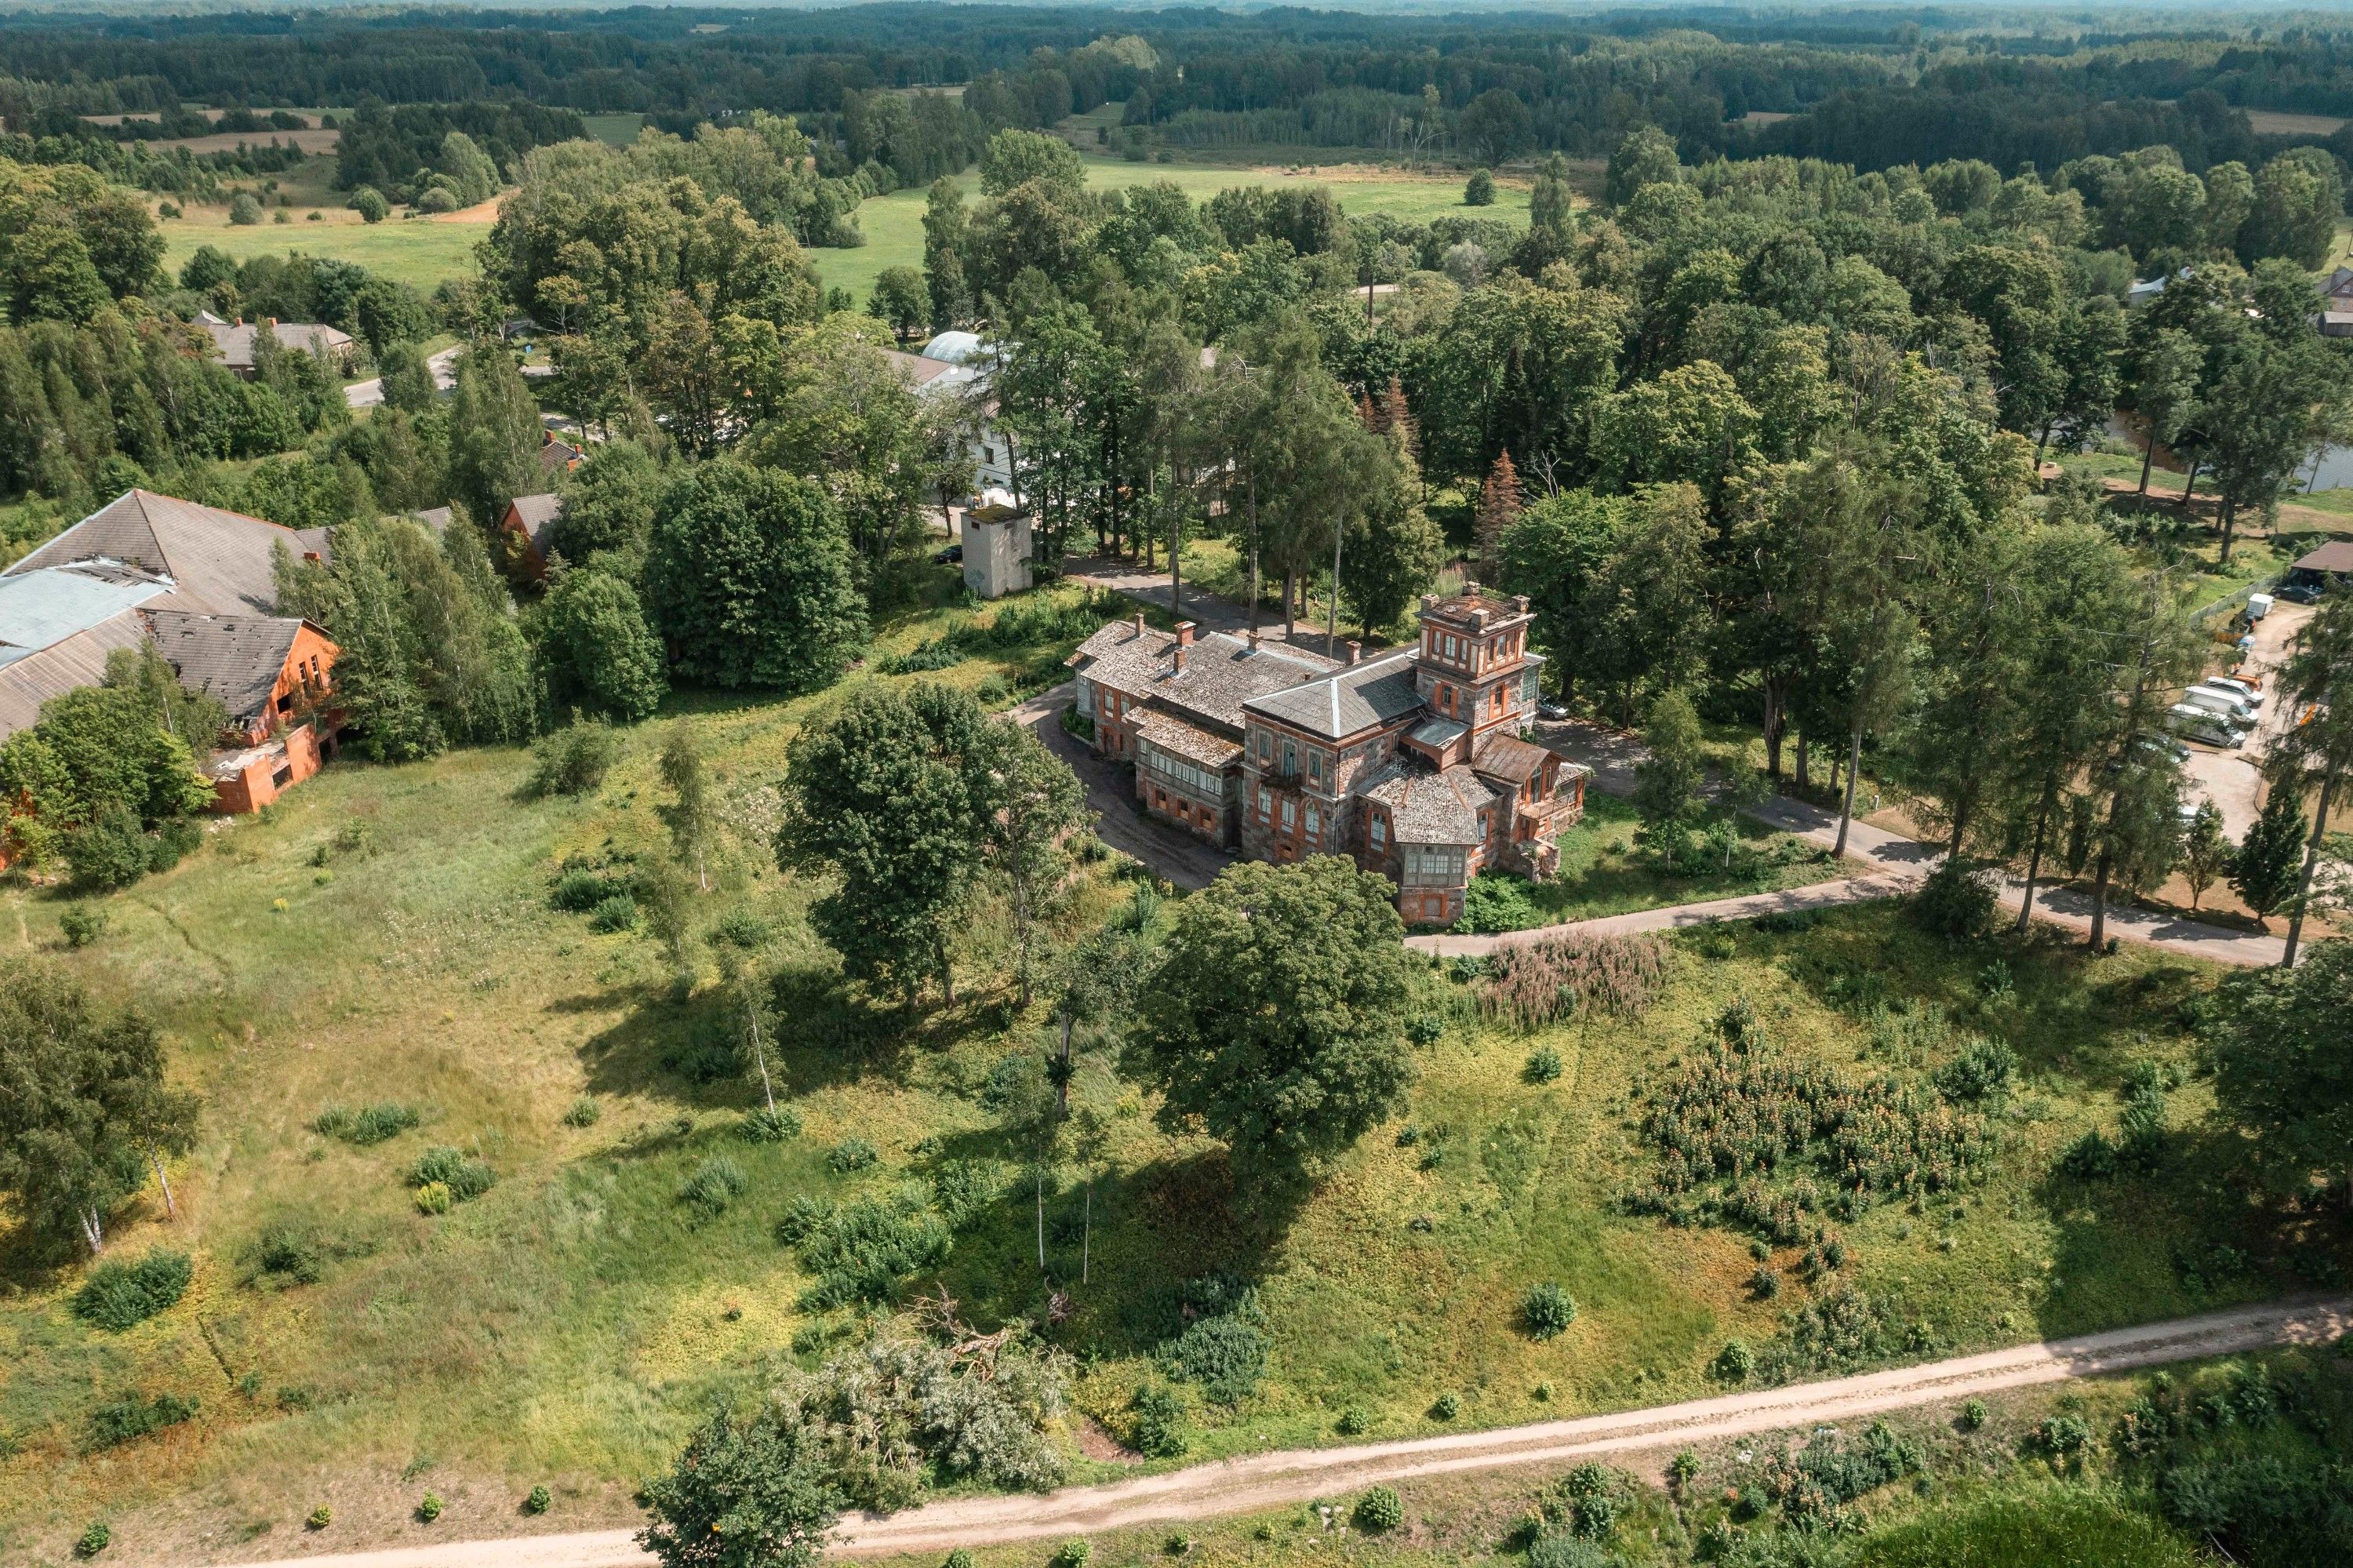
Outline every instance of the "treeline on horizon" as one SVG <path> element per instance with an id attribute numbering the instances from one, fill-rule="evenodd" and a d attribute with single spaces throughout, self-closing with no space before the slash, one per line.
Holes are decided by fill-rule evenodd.
<path id="1" fill-rule="evenodd" d="M 1793 154 L 1870 169 L 1978 157 L 2006 170 L 2168 143 L 2190 169 L 2255 160 L 2296 138 L 2257 135 L 2243 110 L 2353 115 L 2353 27 L 2266 26 L 2259 17 L 2197 14 L 2063 37 L 2020 30 L 2026 14 L 1996 10 L 1880 10 L 1778 16 L 1717 7 L 1581 16 L 1376 15 L 1292 9 L 1256 13 L 885 5 L 828 11 L 342 12 L 17 17 L 0 37 L 0 111 L 14 131 L 58 112 L 169 114 L 186 102 L 268 108 L 507 101 L 585 112 L 640 112 L 668 130 L 755 109 L 797 115 L 822 145 L 856 137 L 847 122 L 874 93 L 960 86 L 977 131 L 1042 127 L 1108 102 L 1125 103 L 1127 121 L 1179 147 L 1259 143 L 1409 150 L 1490 162 L 1557 150 L 1573 156 L 1603 156 L 1631 124 L 1659 124 L 1691 159 Z M 2353 157 L 2353 137 L 2340 131 L 2327 144 Z M 1743 123 L 1752 111 L 1793 118 Z"/>

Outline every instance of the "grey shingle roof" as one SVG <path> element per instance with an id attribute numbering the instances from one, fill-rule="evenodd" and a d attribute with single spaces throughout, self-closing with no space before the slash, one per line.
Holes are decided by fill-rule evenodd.
<path id="1" fill-rule="evenodd" d="M 299 556 L 305 546 L 301 535 L 264 520 L 134 488 L 96 511 L 6 569 L 7 576 L 100 558 L 125 563 L 172 579 L 169 606 L 206 612 L 269 614 L 275 608 L 274 546 L 281 543 Z"/>
<path id="2" fill-rule="evenodd" d="M 1453 844 L 1467 845 L 1482 842 L 1486 835 L 1480 831 L 1476 813 L 1499 799 L 1496 791 L 1477 778 L 1469 767 L 1458 765 L 1438 773 L 1398 758 L 1385 765 L 1370 780 L 1360 783 L 1353 792 L 1382 803 L 1388 810 L 1394 841 L 1400 843 Z"/>
<path id="3" fill-rule="evenodd" d="M 145 614 L 157 648 L 185 686 L 219 697 L 236 721 L 248 724 L 263 715 L 303 622 L 298 618 L 207 615 L 157 609 Z"/>
<path id="4" fill-rule="evenodd" d="M 322 323 L 278 323 L 269 329 L 282 347 L 307 354 L 320 348 L 333 355 L 352 348 L 353 338 L 341 330 Z M 254 347 L 260 325 L 254 323 L 222 324 L 202 322 L 197 323 L 212 337 L 221 355 L 223 364 L 232 368 L 250 368 L 255 365 Z"/>
<path id="5" fill-rule="evenodd" d="M 1264 645 L 1254 654 L 1242 639 L 1217 631 L 1200 635 L 1187 651 L 1183 673 L 1174 672 L 1175 634 L 1148 627 L 1139 637 L 1131 623 L 1122 622 L 1102 629 L 1083 644 L 1074 659 L 1092 681 L 1141 700 L 1149 700 L 1187 719 L 1238 732 L 1242 726 L 1242 706 L 1254 698 L 1313 681 L 1331 667 L 1326 662 L 1289 649 L 1279 652 Z"/>
<path id="6" fill-rule="evenodd" d="M 563 509 L 561 497 L 551 493 L 513 498 L 511 516 L 524 530 L 533 547 L 544 558 L 553 549 L 554 527 Z"/>
<path id="7" fill-rule="evenodd" d="M 1239 758 L 1242 751 L 1239 742 L 1188 723 L 1170 714 L 1149 710 L 1136 726 L 1138 735 L 1156 747 L 1212 768 L 1220 768 Z"/>
<path id="8" fill-rule="evenodd" d="M 1337 739 L 1372 726 L 1396 721 L 1421 708 L 1415 683 L 1413 650 L 1407 647 L 1353 666 L 1337 669 L 1321 680 L 1250 701 L 1250 709 L 1322 736 Z"/>

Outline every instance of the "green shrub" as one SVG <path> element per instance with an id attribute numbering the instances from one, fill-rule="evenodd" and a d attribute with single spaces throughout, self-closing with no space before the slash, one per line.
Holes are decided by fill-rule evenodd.
<path id="1" fill-rule="evenodd" d="M 1750 1275 L 1747 1284 L 1752 1296 L 1759 1301 L 1769 1301 L 1778 1297 L 1780 1287 L 1780 1276 L 1770 1265 L 1761 1265 Z"/>
<path id="2" fill-rule="evenodd" d="M 771 929 L 767 922 L 753 911 L 739 908 L 729 913 L 713 925 L 712 935 L 715 940 L 747 950 L 758 948 L 768 940 Z"/>
<path id="3" fill-rule="evenodd" d="M 421 1522 L 431 1523 L 438 1520 L 445 1509 L 442 1500 L 435 1493 L 428 1491 L 421 1499 L 416 1510 L 416 1516 Z"/>
<path id="4" fill-rule="evenodd" d="M 2021 1062 L 2016 1051 L 2001 1041 L 1972 1036 L 1958 1056 L 1936 1070 L 1931 1078 L 1939 1093 L 1954 1103 L 1974 1104 L 2004 1093 L 2011 1084 Z"/>
<path id="5" fill-rule="evenodd" d="M 1745 1341 L 1736 1339 L 1726 1342 L 1711 1363 L 1711 1373 L 1722 1381 L 1743 1382 L 1750 1375 L 1754 1368 L 1754 1354 Z"/>
<path id="6" fill-rule="evenodd" d="M 1145 1385 L 1137 1387 L 1131 1400 L 1130 1446 L 1140 1453 L 1155 1457 L 1176 1457 L 1186 1452 L 1188 1445 L 1184 1427 L 1183 1404 L 1168 1390 Z"/>
<path id="7" fill-rule="evenodd" d="M 100 1405 L 90 1414 L 84 1443 L 84 1452 L 95 1452 L 118 1446 L 157 1431 L 185 1423 L 197 1413 L 198 1401 L 166 1393 L 145 1402 L 132 1395 Z"/>
<path id="8" fill-rule="evenodd" d="M 78 1540 L 73 1550 L 76 1556 L 86 1559 L 96 1556 L 111 1544 L 111 1527 L 103 1521 L 94 1521 L 88 1525 Z"/>
<path id="9" fill-rule="evenodd" d="M 1363 1435 L 1371 1425 L 1369 1414 L 1360 1405 L 1351 1404 L 1343 1408 L 1335 1422 L 1335 1430 L 1339 1435 L 1350 1436 Z"/>
<path id="10" fill-rule="evenodd" d="M 1358 1498 L 1351 1512 L 1352 1520 L 1361 1531 L 1377 1533 L 1394 1531 L 1402 1525 L 1404 1517 L 1401 1500 L 1396 1491 L 1389 1488 L 1377 1486 L 1368 1489 Z"/>
<path id="11" fill-rule="evenodd" d="M 779 1238 L 795 1248 L 805 1269 L 818 1277 L 818 1282 L 802 1298 L 806 1309 L 821 1310 L 859 1301 L 881 1302 L 892 1299 L 902 1277 L 934 1266 L 948 1254 L 951 1243 L 949 1230 L 934 1216 L 904 1203 L 860 1202 L 839 1208 L 804 1196 L 796 1199 L 778 1225 Z"/>
<path id="12" fill-rule="evenodd" d="M 696 1212 L 701 1220 L 717 1219 L 748 1186 L 744 1171 L 732 1160 L 723 1155 L 712 1155 L 702 1160 L 681 1183 L 677 1195 L 680 1202 Z"/>
<path id="13" fill-rule="evenodd" d="M 627 892 L 610 895 L 600 901 L 590 912 L 588 923 L 591 930 L 602 934 L 620 933 L 633 930 L 638 923 L 638 909 L 634 896 Z"/>
<path id="14" fill-rule="evenodd" d="M 1996 916 L 1997 874 L 1990 866 L 1958 856 L 1949 856 L 1930 873 L 1906 906 L 1911 919 L 1924 929 L 1957 942 L 1982 940 L 1992 933 Z"/>
<path id="15" fill-rule="evenodd" d="M 77 903 L 69 906 L 59 916 L 60 934 L 69 947 L 79 949 L 90 946 L 106 929 L 109 916 L 103 908 L 89 903 Z"/>
<path id="16" fill-rule="evenodd" d="M 87 889 L 108 890 L 127 886 L 147 874 L 152 864 L 153 843 L 142 831 L 138 818 L 126 808 L 117 805 L 100 810 L 88 824 L 67 835 L 63 851 L 75 885 Z"/>
<path id="17" fill-rule="evenodd" d="M 1473 171 L 1467 181 L 1462 204 L 1472 207 L 1493 206 L 1496 199 L 1495 184 L 1492 174 L 1483 168 Z"/>
<path id="18" fill-rule="evenodd" d="M 325 1530 L 332 1522 L 333 1514 L 331 1505 L 322 1504 L 318 1506 L 305 1518 L 305 1528 L 314 1531 Z"/>
<path id="19" fill-rule="evenodd" d="M 802 1131 L 802 1125 L 797 1113 L 788 1107 L 767 1107 L 764 1106 L 747 1113 L 738 1125 L 739 1137 L 749 1143 L 782 1143 L 797 1139 Z"/>
<path id="20" fill-rule="evenodd" d="M 575 1128 L 584 1128 L 596 1125 L 601 1118 L 601 1105 L 592 1095 L 583 1094 L 575 1098 L 564 1114 L 561 1119 L 565 1126 Z"/>
<path id="21" fill-rule="evenodd" d="M 446 1214 L 453 1205 L 454 1196 L 448 1183 L 437 1181 L 422 1183 L 414 1190 L 414 1202 L 419 1212 L 429 1216 Z"/>
<path id="22" fill-rule="evenodd" d="M 1427 1047 L 1434 1044 L 1443 1037 L 1445 1027 L 1443 1020 L 1436 1014 L 1421 1013 L 1409 1018 L 1406 1024 L 1406 1033 L 1409 1042 L 1416 1046 Z"/>
<path id="23" fill-rule="evenodd" d="M 79 1318 L 107 1330 L 121 1332 L 167 1309 L 181 1300 L 192 1277 L 192 1264 L 188 1254 L 153 1248 L 134 1265 L 109 1259 L 95 1265 L 73 1298 L 73 1310 Z"/>
<path id="24" fill-rule="evenodd" d="M 522 1505 L 525 1512 L 532 1515 L 544 1515 L 552 1505 L 552 1496 L 548 1488 L 543 1485 L 535 1485 L 527 1495 Z"/>
<path id="25" fill-rule="evenodd" d="M 1092 1556 L 1092 1546 L 1087 1541 L 1082 1539 L 1067 1542 L 1060 1546 L 1050 1560 L 1050 1568 L 1085 1568 Z"/>
<path id="26" fill-rule="evenodd" d="M 495 1171 L 484 1162 L 467 1159 L 461 1150 L 446 1146 L 437 1146 L 427 1150 L 411 1168 L 407 1180 L 410 1186 L 419 1188 L 437 1183 L 446 1186 L 453 1202 L 468 1202 L 489 1191 L 497 1181 Z"/>
<path id="27" fill-rule="evenodd" d="M 1564 1070 L 1563 1059 L 1557 1050 L 1547 1046 L 1539 1048 L 1528 1055 L 1525 1064 L 1523 1076 L 1529 1083 L 1538 1085 L 1549 1084 L 1560 1079 Z"/>
<path id="28" fill-rule="evenodd" d="M 849 1174 L 870 1168 L 879 1161 L 879 1152 L 874 1144 L 863 1137 L 853 1134 L 843 1139 L 827 1152 L 828 1168 L 837 1174 Z"/>
<path id="29" fill-rule="evenodd" d="M 1959 1412 L 1958 1424 L 1962 1430 L 1973 1432 L 1983 1428 L 1989 1417 L 1988 1408 L 1982 1400 L 1973 1398 L 1965 1402 Z"/>
<path id="30" fill-rule="evenodd" d="M 997 1161 L 985 1160 L 954 1160 L 943 1162 L 931 1174 L 933 1202 L 952 1230 L 965 1229 L 1004 1195 L 1004 1170 Z"/>
<path id="31" fill-rule="evenodd" d="M 973 1553 L 967 1549 L 958 1548 L 951 1551 L 944 1561 L 943 1568 L 975 1568 L 975 1559 Z"/>
<path id="32" fill-rule="evenodd" d="M 257 1242 L 252 1257 L 257 1276 L 278 1275 L 298 1284 L 314 1284 L 323 1277 L 326 1250 L 311 1233 L 290 1224 L 276 1224 L 265 1229 Z"/>
<path id="33" fill-rule="evenodd" d="M 1429 1414 L 1432 1418 L 1441 1421 L 1453 1421 L 1461 1413 L 1461 1402 L 1458 1395 L 1451 1392 L 1440 1394 L 1430 1408 Z"/>
<path id="34" fill-rule="evenodd" d="M 628 895 L 631 885 L 627 879 L 616 877 L 596 870 L 576 868 L 563 871 L 551 886 L 550 904 L 557 911 L 570 913 L 587 913 L 614 896 Z"/>
<path id="35" fill-rule="evenodd" d="M 332 1105 L 322 1110 L 311 1124 L 314 1132 L 364 1148 L 380 1143 L 419 1125 L 420 1114 L 417 1108 L 406 1105 L 388 1102 L 368 1107 L 355 1113 L 340 1105 Z"/>
<path id="36" fill-rule="evenodd" d="M 1462 911 L 1453 929 L 1469 934 L 1496 933 L 1523 929 L 1543 923 L 1543 913 L 1530 895 L 1528 883 L 1517 876 L 1496 871 L 1477 874 L 1465 890 Z"/>
<path id="37" fill-rule="evenodd" d="M 2116 1148 L 2100 1132 L 2094 1130 L 2084 1133 L 2063 1151 L 2059 1161 L 2059 1168 L 2066 1175 L 2081 1181 L 2101 1180 L 2113 1177 L 2118 1170 L 2119 1160 Z"/>
<path id="38" fill-rule="evenodd" d="M 533 794 L 543 796 L 579 797 L 598 788 L 619 755 L 620 741 L 609 725 L 601 718 L 575 718 L 573 725 L 544 736 L 534 747 L 534 769 L 528 787 Z"/>
<path id="39" fill-rule="evenodd" d="M 1566 1331 L 1575 1322 L 1577 1313 L 1574 1300 L 1562 1287 L 1553 1282 L 1543 1282 L 1530 1287 L 1520 1303 L 1520 1315 L 1523 1325 L 1531 1336 L 1540 1340 L 1552 1339 Z"/>
<path id="40" fill-rule="evenodd" d="M 1196 1318 L 1161 1353 L 1162 1362 L 1171 1375 L 1198 1384 L 1210 1399 L 1223 1404 L 1235 1404 L 1255 1393 L 1263 1376 L 1270 1348 L 1252 1297 L 1237 1309 Z"/>
<path id="41" fill-rule="evenodd" d="M 2036 1449 L 2055 1460 L 2066 1460 L 2083 1453 L 2091 1446 L 2092 1433 L 2087 1423 L 2080 1416 L 2061 1414 L 2045 1417 L 2036 1429 L 2033 1443 Z"/>

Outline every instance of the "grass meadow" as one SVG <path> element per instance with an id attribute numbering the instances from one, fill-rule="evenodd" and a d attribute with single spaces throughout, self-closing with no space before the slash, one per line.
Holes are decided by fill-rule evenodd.
<path id="1" fill-rule="evenodd" d="M 1576 1021 L 1526 1035 L 1482 1018 L 1472 985 L 1432 969 L 1415 1007 L 1438 1025 L 1408 1106 L 1343 1160 L 1310 1201 L 1281 1213 L 1230 1191 L 1216 1147 L 1155 1128 L 1145 1098 L 1113 1075 L 1107 1042 L 1084 1042 L 1075 1094 L 1112 1128 L 1101 1171 L 1058 1167 L 1040 1197 L 988 1107 L 988 1075 L 1008 1053 L 1042 1050 L 1049 1021 L 1015 1004 L 1002 913 L 977 910 L 958 955 L 967 991 L 914 1014 L 843 992 L 803 916 L 816 890 L 774 868 L 775 780 L 798 727 L 860 692 L 862 677 L 790 703 L 684 697 L 638 733 L 602 789 L 578 802 L 525 799 L 526 753 L 489 748 L 390 769 L 340 762 L 260 818 L 222 823 L 179 869 L 103 900 L 108 927 L 87 949 L 62 947 L 59 895 L 16 882 L 0 889 L 0 931 L 13 959 L 54 962 L 156 1017 L 205 1108 L 200 1147 L 174 1175 L 182 1218 L 126 1214 L 111 1245 L 124 1257 L 166 1244 L 196 1258 L 188 1300 L 121 1335 L 86 1326 L 67 1307 L 82 1270 L 22 1250 L 0 1255 L 0 1558 L 45 1561 L 91 1517 L 113 1517 L 121 1541 L 222 1546 L 273 1531 L 288 1551 L 322 1502 L 338 1521 L 319 1549 L 417 1536 L 407 1511 L 428 1485 L 450 1503 L 440 1533 L 503 1531 L 532 1484 L 554 1489 L 554 1526 L 628 1518 L 628 1495 L 712 1402 L 860 1337 L 861 1311 L 804 1308 L 808 1279 L 774 1229 L 794 1197 L 882 1198 L 965 1160 L 1000 1186 L 933 1276 L 978 1320 L 1033 1310 L 1044 1298 L 1038 1234 L 1073 1310 L 1057 1336 L 1082 1357 L 1071 1434 L 1080 1478 L 1113 1473 L 1129 1397 L 1161 1371 L 1186 1281 L 1220 1275 L 1254 1286 L 1269 1352 L 1262 1386 L 1229 1406 L 1181 1383 L 1193 1458 L 1334 1439 L 1337 1413 L 1354 1406 L 1375 1436 L 1490 1425 L 1700 1394 L 1728 1337 L 1764 1345 L 1808 1292 L 1786 1247 L 1779 1301 L 1755 1299 L 1746 1237 L 1628 1213 L 1620 1199 L 1651 1171 L 1637 1097 L 1731 1001 L 1747 998 L 1783 1050 L 1853 1073 L 1917 1079 L 1943 1036 L 1890 1031 L 1857 1001 L 2003 1035 L 2023 1058 L 2021 1083 L 1995 1119 L 2000 1153 L 1984 1184 L 1914 1206 L 1878 1205 L 1845 1223 L 1846 1280 L 1915 1324 L 1923 1354 L 2151 1319 L 2281 1290 L 2283 1239 L 2256 1231 L 2195 1128 L 2203 1091 L 2195 1078 L 2172 1097 L 2178 1154 L 2152 1175 L 2086 1186 L 2053 1175 L 2056 1153 L 2088 1128 L 2114 1126 L 2124 1075 L 2138 1061 L 2193 1065 L 2179 1012 L 2213 978 L 2196 965 L 2133 949 L 2104 959 L 2041 942 L 2002 951 L 2010 984 L 1989 998 L 1986 952 L 1954 952 L 1881 906 L 1841 910 L 1801 928 L 1682 935 L 1665 996 L 1641 1022 Z M 558 864 L 662 853 L 653 755 L 668 725 L 693 727 L 719 776 L 733 842 L 701 916 L 697 986 L 681 998 L 658 944 L 549 907 Z M 774 978 L 778 1086 L 804 1129 L 784 1144 L 744 1143 L 734 1127 L 760 1093 L 748 1075 L 695 1082 L 694 1046 L 725 1031 L 714 927 L 740 911 L 756 918 L 749 962 Z M 497 1186 L 438 1219 L 418 1213 L 401 1178 L 423 1149 L 447 1144 L 491 1164 Z M 93 1410 L 127 1393 L 196 1398 L 193 1421 L 101 1454 L 81 1451 Z M 935 674 L 995 697 L 1052 678 L 1067 641 L 997 648 Z M 325 1107 L 412 1106 L 423 1125 L 366 1148 L 311 1130 Z M 715 1153 L 742 1168 L 744 1195 L 711 1216 L 681 1201 L 687 1175 Z M 1536 1342 L 1518 1324 L 1521 1295 L 1549 1280 L 1578 1304 L 1567 1332 Z M 1106 862 L 1077 891 L 1070 931 L 1126 903 L 1135 884 Z M 267 1268 L 264 1235 L 291 1227 L 324 1262 L 313 1284 Z M 906 652 L 966 612 L 930 608 L 886 627 L 877 652 Z M 854 1132 L 879 1150 L 874 1166 L 838 1174 L 828 1153 Z M 584 1095 L 602 1114 L 584 1127 L 565 1118 Z M 1542 1048 L 1562 1070 L 1537 1082 L 1528 1059 Z"/>

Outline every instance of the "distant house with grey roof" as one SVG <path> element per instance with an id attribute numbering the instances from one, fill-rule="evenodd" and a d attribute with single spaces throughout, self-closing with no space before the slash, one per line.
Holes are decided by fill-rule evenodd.
<path id="1" fill-rule="evenodd" d="M 1134 765 L 1136 797 L 1143 810 L 1256 859 L 1283 863 L 1312 854 L 1345 854 L 1399 884 L 1399 908 L 1410 924 L 1449 924 L 1460 916 L 1470 880 L 1490 868 L 1541 879 L 1558 868 L 1558 832 L 1580 819 L 1588 770 L 1524 737 L 1533 723 L 1542 657 L 1526 651 L 1527 599 L 1490 595 L 1470 583 L 1461 595 L 1424 597 L 1419 643 L 1364 660 L 1352 642 L 1345 664 L 1220 633 L 1197 636 L 1190 622 L 1165 633 L 1137 619 L 1103 628 L 1074 653 L 1079 707 L 1101 755 Z"/>
<path id="2" fill-rule="evenodd" d="M 282 349 L 299 353 L 321 355 L 330 360 L 339 374 L 348 370 L 355 357 L 356 343 L 349 334 L 321 323 L 280 323 L 274 316 L 254 323 L 239 320 L 226 323 L 205 313 L 195 323 L 211 337 L 225 366 L 242 378 L 250 379 L 257 371 L 257 344 L 265 333 Z"/>

